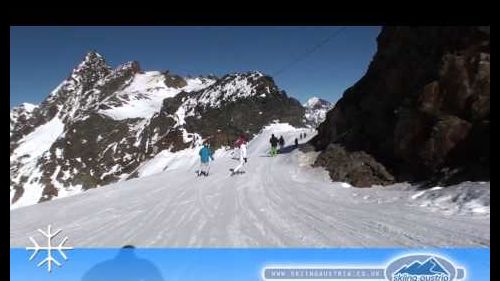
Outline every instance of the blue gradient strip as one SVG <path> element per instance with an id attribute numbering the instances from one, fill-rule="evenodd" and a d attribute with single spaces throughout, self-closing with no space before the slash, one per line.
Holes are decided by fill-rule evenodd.
<path id="1" fill-rule="evenodd" d="M 106 280 L 135 281 L 143 280 L 224 281 L 247 281 L 262 280 L 262 271 L 265 266 L 299 265 L 357 267 L 384 267 L 393 260 L 401 256 L 421 253 L 438 255 L 448 259 L 458 267 L 465 268 L 466 278 L 461 280 L 490 281 L 490 250 L 486 248 L 432 249 L 292 249 L 253 249 L 227 248 L 221 249 L 199 248 L 160 248 L 136 249 L 130 250 L 106 248 L 92 249 L 76 249 L 66 252 L 69 259 L 65 261 L 56 251 L 53 256 L 62 262 L 62 267 L 55 266 L 52 272 L 48 274 L 46 266 L 37 267 L 38 263 L 43 260 L 45 252 L 41 252 L 33 261 L 28 261 L 32 252 L 17 247 L 10 250 L 11 258 L 10 266 L 11 272 L 11 281 L 24 281 L 28 280 L 47 281 L 95 281 Z"/>

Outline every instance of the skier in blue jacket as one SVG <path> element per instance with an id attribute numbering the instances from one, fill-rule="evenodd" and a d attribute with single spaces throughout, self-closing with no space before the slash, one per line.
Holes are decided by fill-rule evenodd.
<path id="1" fill-rule="evenodd" d="M 213 153 L 209 146 L 207 142 L 203 142 L 203 146 L 199 152 L 201 162 L 200 164 L 200 168 L 198 172 L 198 176 L 202 175 L 207 176 L 208 176 L 210 167 L 210 161 L 214 161 L 213 154 Z"/>

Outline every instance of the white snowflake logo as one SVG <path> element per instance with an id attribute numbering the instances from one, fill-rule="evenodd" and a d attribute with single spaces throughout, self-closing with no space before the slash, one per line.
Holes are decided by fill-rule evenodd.
<path id="1" fill-rule="evenodd" d="M 57 250 L 64 259 L 64 260 L 68 260 L 68 258 L 62 250 L 69 250 L 73 249 L 72 247 L 64 246 L 69 237 L 66 237 L 60 242 L 58 246 L 52 246 L 52 239 L 59 234 L 62 230 L 60 229 L 53 233 L 51 233 L 51 228 L 52 230 L 51 224 L 47 226 L 47 233 L 40 229 L 37 230 L 47 238 L 47 246 L 40 246 L 34 238 L 29 237 L 34 246 L 32 247 L 26 247 L 26 250 L 32 250 L 34 251 L 29 260 L 33 260 L 39 252 L 39 251 L 43 250 L 47 251 L 47 257 L 39 263 L 38 262 L 37 268 L 44 264 L 47 264 L 48 273 L 52 271 L 52 263 L 53 263 L 60 267 L 61 265 L 53 256 L 52 252 Z"/>

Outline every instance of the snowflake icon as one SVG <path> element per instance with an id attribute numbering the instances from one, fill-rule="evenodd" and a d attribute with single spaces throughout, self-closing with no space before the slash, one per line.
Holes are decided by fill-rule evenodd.
<path id="1" fill-rule="evenodd" d="M 59 234 L 62 230 L 60 229 L 53 233 L 51 232 L 52 226 L 48 224 L 47 233 L 40 229 L 37 230 L 47 238 L 47 246 L 40 246 L 34 238 L 29 237 L 30 241 L 32 242 L 34 246 L 25 248 L 29 251 L 32 250 L 34 251 L 29 260 L 29 261 L 33 260 L 40 251 L 47 251 L 47 257 L 37 264 L 37 268 L 44 264 L 47 264 L 48 273 L 52 271 L 52 263 L 53 263 L 60 267 L 61 263 L 53 257 L 53 251 L 58 251 L 61 256 L 62 256 L 64 260 L 68 260 L 68 258 L 64 252 L 64 250 L 69 250 L 73 249 L 72 247 L 64 246 L 69 237 L 66 237 L 60 242 L 58 246 L 52 246 L 52 239 Z"/>

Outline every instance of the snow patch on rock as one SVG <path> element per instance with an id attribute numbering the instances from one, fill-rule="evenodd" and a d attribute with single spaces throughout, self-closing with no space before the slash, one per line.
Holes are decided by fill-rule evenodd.
<path id="1" fill-rule="evenodd" d="M 173 97 L 182 91 L 187 92 L 196 91 L 209 86 L 216 81 L 210 80 L 205 80 L 198 78 L 186 80 L 187 85 L 181 88 L 174 88 L 164 85 L 165 77 L 163 73 L 156 71 L 150 71 L 148 72 L 135 74 L 132 81 L 126 88 L 115 94 L 115 98 L 121 100 L 121 104 L 108 109 L 98 111 L 116 120 L 121 120 L 133 118 L 142 118 L 149 119 L 156 113 L 160 111 L 164 99 Z"/>
<path id="2" fill-rule="evenodd" d="M 58 118 L 56 117 L 51 120 L 45 124 L 38 127 L 32 132 L 21 139 L 20 144 L 14 151 L 11 157 L 11 161 L 22 156 L 28 155 L 27 157 L 23 157 L 22 161 L 23 163 L 30 162 L 39 157 L 45 152 L 50 149 L 55 140 L 60 136 L 64 129 L 64 123 Z"/>

